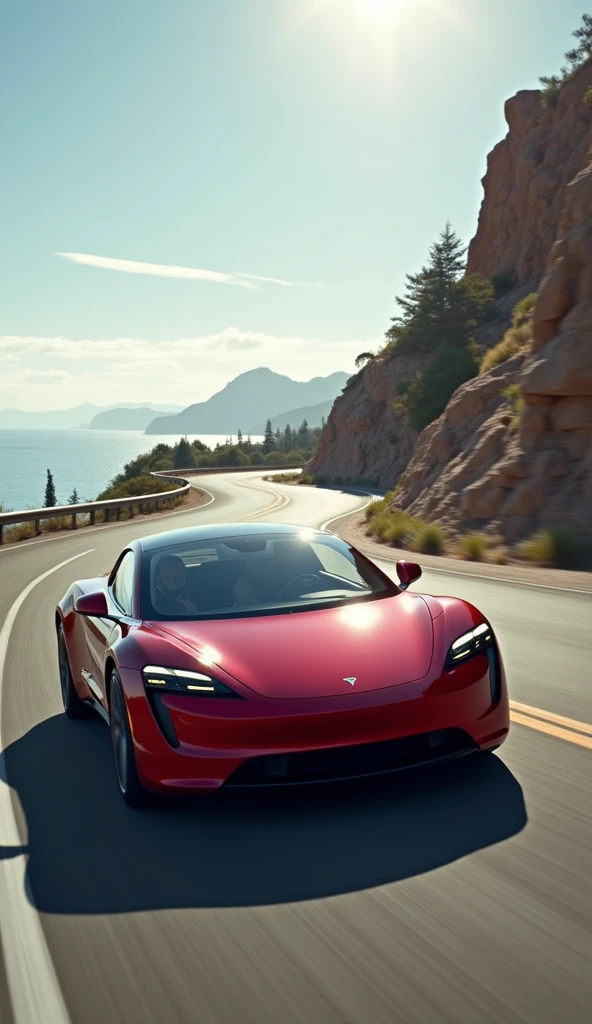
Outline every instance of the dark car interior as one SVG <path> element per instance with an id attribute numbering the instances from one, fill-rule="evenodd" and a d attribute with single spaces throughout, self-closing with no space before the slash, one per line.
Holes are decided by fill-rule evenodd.
<path id="1" fill-rule="evenodd" d="M 347 578 L 327 570 L 311 545 L 306 543 L 298 544 L 291 540 L 263 544 L 261 550 L 248 546 L 240 537 L 236 542 L 225 540 L 221 545 L 191 552 L 179 553 L 185 565 L 185 593 L 198 608 L 200 614 L 233 611 L 243 607 L 272 606 L 300 599 L 316 592 L 364 593 L 369 587 L 357 573 L 353 564 Z M 158 600 L 154 585 L 155 569 L 151 573 L 151 602 L 158 611 Z M 224 557 L 230 547 L 232 557 Z"/>

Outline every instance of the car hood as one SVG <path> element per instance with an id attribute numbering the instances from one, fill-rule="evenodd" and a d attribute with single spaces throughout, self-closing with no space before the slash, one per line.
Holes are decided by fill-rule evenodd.
<path id="1" fill-rule="evenodd" d="M 422 596 L 402 593 L 390 598 L 332 608 L 291 613 L 205 621 L 158 622 L 157 628 L 173 635 L 244 685 L 264 697 L 289 699 L 332 696 L 380 689 L 423 678 L 429 672 L 433 646 L 432 617 Z"/>

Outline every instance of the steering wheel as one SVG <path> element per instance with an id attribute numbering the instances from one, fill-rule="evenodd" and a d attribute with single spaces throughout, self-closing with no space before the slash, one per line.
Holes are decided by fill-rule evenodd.
<path id="1" fill-rule="evenodd" d="M 288 593 L 295 587 L 300 586 L 300 592 L 297 596 L 301 596 L 302 588 L 307 585 L 311 584 L 315 585 L 320 583 L 322 587 L 323 581 L 321 577 L 312 573 L 306 573 L 293 578 L 286 583 L 280 592 L 279 597 L 280 600 L 285 599 Z"/>

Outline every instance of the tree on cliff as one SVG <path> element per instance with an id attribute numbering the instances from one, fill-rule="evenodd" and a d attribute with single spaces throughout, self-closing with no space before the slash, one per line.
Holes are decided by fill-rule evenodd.
<path id="1" fill-rule="evenodd" d="M 57 500 L 53 476 L 50 470 L 47 468 L 47 478 L 45 492 L 44 507 L 53 507 L 57 505 Z"/>
<path id="2" fill-rule="evenodd" d="M 565 64 L 558 75 L 542 76 L 539 81 L 543 87 L 541 91 L 541 103 L 546 108 L 554 107 L 558 100 L 561 89 L 568 82 L 572 80 L 580 69 L 592 56 L 592 15 L 584 14 L 582 18 L 582 25 L 571 34 L 577 39 L 577 44 L 565 54 Z"/>
<path id="3" fill-rule="evenodd" d="M 406 275 L 405 295 L 396 299 L 402 313 L 392 319 L 393 326 L 387 332 L 390 349 L 398 354 L 431 353 L 443 342 L 453 346 L 465 347 L 493 298 L 492 285 L 478 274 L 464 276 L 466 249 L 448 223 L 436 242 L 430 248 L 428 264 L 419 273 Z"/>
<path id="4" fill-rule="evenodd" d="M 390 340 L 389 348 L 395 355 L 416 353 L 431 356 L 423 371 L 399 389 L 399 397 L 394 404 L 395 411 L 407 414 L 412 428 L 418 431 L 440 415 L 455 389 L 478 372 L 480 351 L 474 340 L 474 330 L 482 320 L 493 299 L 493 285 L 479 274 L 465 275 L 465 249 L 449 223 L 430 249 L 428 262 L 419 273 L 407 275 L 404 296 L 397 299 L 401 312 L 386 335 Z"/>

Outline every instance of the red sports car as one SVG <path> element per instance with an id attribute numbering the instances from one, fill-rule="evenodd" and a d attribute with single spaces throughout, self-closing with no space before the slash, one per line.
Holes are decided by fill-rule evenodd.
<path id="1" fill-rule="evenodd" d="M 380 774 L 497 748 L 509 734 L 508 694 L 500 652 L 490 624 L 476 608 L 462 600 L 409 593 L 406 588 L 422 575 L 418 564 L 397 562 L 398 586 L 360 552 L 329 532 L 275 524 L 241 523 L 176 530 L 134 541 L 122 552 L 108 577 L 76 581 L 56 608 L 60 676 L 65 712 L 79 718 L 93 708 L 109 722 L 117 780 L 124 799 L 134 807 L 146 802 L 151 793 L 213 791 L 219 788 L 310 783 Z"/>

